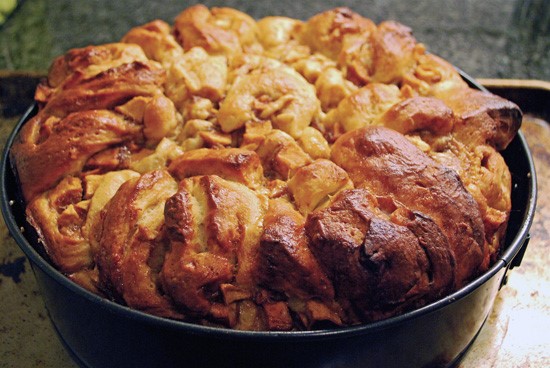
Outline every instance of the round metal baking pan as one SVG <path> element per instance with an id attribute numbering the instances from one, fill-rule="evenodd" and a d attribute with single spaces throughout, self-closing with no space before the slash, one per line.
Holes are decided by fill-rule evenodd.
<path id="1" fill-rule="evenodd" d="M 10 135 L 3 152 L 0 171 L 2 212 L 10 232 L 29 260 L 37 280 L 50 317 L 62 341 L 81 367 L 318 367 L 446 367 L 455 365 L 477 336 L 491 310 L 498 291 L 505 281 L 508 270 L 519 264 L 529 240 L 529 231 L 535 211 L 537 189 L 533 161 L 523 135 L 519 133 L 503 154 L 512 174 L 513 185 L 511 214 L 505 244 L 500 257 L 489 270 L 463 288 L 440 300 L 405 314 L 374 323 L 337 329 L 294 332 L 253 332 L 201 326 L 152 316 L 115 303 L 91 293 L 72 282 L 52 266 L 37 239 L 34 229 L 26 222 L 24 205 L 9 154 L 10 149 L 19 130 L 37 111 L 34 105 L 25 114 Z M 472 86 L 483 89 L 464 73 L 463 76 Z"/>

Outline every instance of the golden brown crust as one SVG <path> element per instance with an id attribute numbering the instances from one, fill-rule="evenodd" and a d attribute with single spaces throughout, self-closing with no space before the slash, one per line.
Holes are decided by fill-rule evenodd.
<path id="1" fill-rule="evenodd" d="M 30 200 L 40 193 L 49 189 L 59 182 L 63 177 L 79 173 L 92 155 L 109 147 L 128 141 L 141 139 L 140 127 L 126 120 L 119 115 L 107 110 L 91 110 L 71 114 L 59 121 L 52 117 L 41 127 L 39 123 L 38 115 L 26 124 L 13 147 L 12 153 L 15 158 L 19 177 L 23 186 L 23 192 L 26 199 Z M 38 176 L 42 180 L 35 180 Z"/>
<path id="2" fill-rule="evenodd" d="M 273 127 L 281 130 L 296 138 L 300 136 L 305 128 L 309 125 L 319 109 L 319 102 L 315 94 L 315 89 L 299 74 L 290 67 L 282 67 L 253 72 L 237 80 L 229 90 L 226 97 L 220 106 L 218 117 L 219 124 L 224 132 L 231 132 L 237 129 L 244 127 L 246 123 L 257 121 L 271 121 Z"/>
<path id="3" fill-rule="evenodd" d="M 364 82 L 396 83 L 400 83 L 404 75 L 410 72 L 416 65 L 414 58 L 416 46 L 416 41 L 412 35 L 411 29 L 397 22 L 391 21 L 386 21 L 379 24 L 373 40 L 373 71 L 370 79 Z"/>
<path id="4" fill-rule="evenodd" d="M 427 131 L 435 135 L 444 136 L 452 132 L 453 130 L 455 119 L 453 112 L 445 103 L 438 99 L 430 97 L 412 97 L 395 104 L 380 117 L 381 124 L 398 132 L 404 134 L 413 134 L 423 131 Z"/>
<path id="5" fill-rule="evenodd" d="M 89 244 L 80 230 L 86 218 L 87 203 L 81 203 L 82 183 L 78 178 L 68 176 L 53 189 L 43 193 L 30 202 L 27 208 L 29 222 L 37 229 L 40 237 L 46 246 L 45 248 L 50 258 L 63 272 L 72 273 L 89 266 L 93 263 L 92 254 Z"/>
<path id="6" fill-rule="evenodd" d="M 425 297 L 429 283 L 429 260 L 413 233 L 404 226 L 397 225 L 387 219 L 378 209 L 376 198 L 367 189 L 357 189 L 342 192 L 329 207 L 313 214 L 306 225 L 307 233 L 311 240 L 312 250 L 321 263 L 325 271 L 334 284 L 336 294 L 340 303 L 345 306 L 350 320 L 370 321 L 389 316 L 407 308 L 407 304 L 413 304 L 420 298 Z"/>
<path id="7" fill-rule="evenodd" d="M 38 86 L 35 96 L 40 111 L 22 129 L 11 151 L 27 204 L 27 213 L 53 263 L 72 280 L 91 291 L 127 305 L 159 316 L 238 329 L 282 331 L 357 324 L 382 319 L 422 306 L 461 287 L 485 270 L 497 259 L 511 208 L 511 175 L 499 151 L 508 145 L 519 128 L 522 113 L 517 106 L 498 97 L 469 88 L 455 68 L 417 43 L 408 27 L 390 20 L 376 24 L 345 7 L 328 10 L 305 21 L 275 16 L 257 21 L 235 9 L 195 5 L 178 14 L 173 25 L 156 20 L 130 30 L 120 42 L 74 49 L 53 61 L 47 80 Z"/>
<path id="8" fill-rule="evenodd" d="M 323 54 L 334 60 L 339 59 L 341 54 L 346 52 L 346 48 L 353 44 L 356 39 L 362 39 L 375 30 L 375 24 L 370 20 L 361 16 L 350 9 L 343 7 L 339 7 L 315 15 L 308 20 L 305 24 L 302 36 L 303 42 L 308 45 L 314 50 Z"/>
<path id="9" fill-rule="evenodd" d="M 361 88 L 341 101 L 336 108 L 330 111 L 326 116 L 323 122 L 329 136 L 329 140 L 333 142 L 342 134 L 356 129 L 371 125 L 379 125 L 378 120 L 381 115 L 392 106 L 400 101 L 400 92 L 397 86 L 378 83 L 372 83 Z"/>
<path id="10" fill-rule="evenodd" d="M 163 21 L 156 20 L 139 27 L 133 28 L 120 40 L 125 43 L 135 44 L 139 45 L 147 57 L 163 64 L 173 62 L 175 58 L 183 56 L 183 50 L 171 33 L 170 25 Z"/>
<path id="11" fill-rule="evenodd" d="M 133 45 L 119 43 L 104 46 L 90 47 L 72 50 L 67 54 L 68 61 L 63 59 L 62 72 L 63 77 L 58 77 L 48 86 L 42 84 L 38 87 L 36 100 L 46 105 L 37 116 L 50 115 L 63 117 L 72 112 L 93 109 L 109 109 L 125 102 L 136 96 L 151 96 L 159 92 L 160 86 L 164 83 L 165 71 L 156 63 L 147 59 L 140 47 Z M 55 75 L 58 69 L 55 65 L 50 73 Z M 57 79 L 62 82 L 58 84 Z"/>
<path id="12" fill-rule="evenodd" d="M 302 35 L 302 41 L 313 49 L 336 61 L 343 69 L 348 80 L 360 86 L 373 82 L 384 83 L 400 83 L 405 75 L 409 74 L 416 66 L 415 54 L 417 47 L 416 41 L 412 35 L 411 29 L 399 23 L 391 21 L 382 22 L 377 26 L 370 20 L 361 16 L 347 8 L 337 8 L 315 15 L 305 23 Z"/>
<path id="13" fill-rule="evenodd" d="M 355 185 L 365 187 L 378 196 L 389 197 L 414 212 L 418 212 L 436 223 L 449 240 L 450 249 L 458 261 L 455 273 L 455 286 L 460 287 L 470 280 L 472 276 L 484 270 L 480 268 L 488 251 L 484 239 L 484 229 L 478 206 L 469 192 L 465 189 L 456 172 L 441 166 L 427 156 L 402 135 L 390 129 L 382 127 L 368 127 L 347 133 L 337 140 L 332 149 L 332 160 L 347 171 Z"/>
<path id="14" fill-rule="evenodd" d="M 489 113 L 473 112 L 471 119 L 459 114 L 462 110 L 473 110 L 480 105 L 489 108 L 489 104 L 481 103 L 473 96 L 460 104 L 464 106 L 460 109 L 452 104 L 454 111 L 439 98 L 418 96 L 407 99 L 393 106 L 381 116 L 380 121 L 383 125 L 405 134 L 413 134 L 422 137 L 423 143 L 428 145 L 426 153 L 440 163 L 455 170 L 459 175 L 461 180 L 478 205 L 485 227 L 485 236 L 489 251 L 483 263 L 485 265 L 496 257 L 498 248 L 496 238 L 500 238 L 505 231 L 511 204 L 511 176 L 502 157 L 494 148 L 496 139 L 500 145 L 507 145 L 511 138 L 510 131 L 517 130 L 512 125 L 519 124 L 519 110 L 503 101 L 499 108 L 495 108 L 493 118 L 489 118 Z M 500 123 L 505 128 L 500 131 L 493 129 L 498 123 L 499 115 L 508 121 Z M 500 98 L 482 94 L 487 100 L 500 101 Z"/>
<path id="15" fill-rule="evenodd" d="M 59 88 L 63 83 L 72 85 L 81 80 L 91 77 L 111 68 L 133 62 L 146 62 L 147 60 L 141 48 L 134 46 L 130 46 L 119 43 L 113 43 L 104 45 L 92 46 L 69 50 L 66 54 L 58 57 L 53 61 L 48 74 L 48 82 L 47 86 L 51 88 Z M 40 85 L 37 91 L 38 95 L 36 99 L 41 102 L 45 102 L 41 94 L 44 92 L 45 85 Z"/>
<path id="16" fill-rule="evenodd" d="M 259 20 L 257 23 L 258 32 L 257 36 L 260 43 L 267 49 L 286 45 L 291 42 L 296 41 L 299 37 L 304 23 L 300 20 L 279 16 L 269 16 Z"/>
<path id="17" fill-rule="evenodd" d="M 285 301 L 286 309 L 278 310 L 277 314 L 269 308 L 270 303 L 262 304 L 265 310 L 267 306 L 268 320 L 276 317 L 278 330 L 289 330 L 293 324 L 281 324 L 281 321 L 287 320 L 288 309 L 299 316 L 300 320 L 306 327 L 310 328 L 316 323 L 323 321 L 341 325 L 343 316 L 340 309 L 334 302 L 334 292 L 332 283 L 323 272 L 317 260 L 311 252 L 304 228 L 305 218 L 293 208 L 292 204 L 283 198 L 269 200 L 269 207 L 264 219 L 264 230 L 260 241 L 259 260 L 257 270 L 258 285 L 271 293 L 270 298 Z"/>
<path id="18" fill-rule="evenodd" d="M 331 197 L 335 196 L 340 191 L 353 188 L 353 184 L 345 171 L 329 160 L 319 159 L 308 165 L 300 167 L 292 176 L 288 181 L 288 187 L 296 206 L 300 213 L 305 216 L 317 209 L 324 206 L 329 202 Z"/>
<path id="19" fill-rule="evenodd" d="M 257 146 L 253 144 L 254 149 L 260 158 L 263 166 L 265 175 L 269 178 L 274 178 L 286 180 L 299 168 L 312 162 L 311 158 L 298 144 L 292 137 L 280 130 L 274 129 L 269 131 L 262 136 Z"/>
<path id="20" fill-rule="evenodd" d="M 250 16 L 237 10 L 225 7 L 208 9 L 206 6 L 200 4 L 190 7 L 182 12 L 176 17 L 174 26 L 176 38 L 186 51 L 194 47 L 202 47 L 208 52 L 214 54 L 220 54 L 233 55 L 257 47 L 256 32 L 256 22 Z"/>
<path id="21" fill-rule="evenodd" d="M 499 150 L 506 148 L 513 138 L 520 127 L 522 113 L 518 106 L 513 103 L 498 96 L 489 93 L 471 89 L 460 89 L 460 90 L 438 95 L 453 111 L 459 119 L 454 129 L 454 135 L 461 141 L 470 146 L 474 146 L 487 144 Z"/>
<path id="22" fill-rule="evenodd" d="M 203 149 L 199 149 L 186 152 L 173 161 L 168 169 L 176 179 L 181 180 L 188 177 L 200 175 L 217 175 L 227 180 L 235 181 L 243 184 L 251 188 L 259 188 L 263 183 L 264 177 L 260 159 L 256 153 L 252 151 L 236 148 L 228 148 L 219 150 Z"/>
<path id="23" fill-rule="evenodd" d="M 261 286 L 284 293 L 288 297 L 310 298 L 315 297 L 329 300 L 335 296 L 331 283 L 320 269 L 315 258 L 311 255 L 304 229 L 305 218 L 293 208 L 292 204 L 283 198 L 270 200 L 268 210 L 264 219 L 264 229 L 260 243 L 261 265 L 258 274 Z"/>
<path id="24" fill-rule="evenodd" d="M 177 304 L 182 306 L 198 317 L 207 317 L 222 321 L 234 327 L 239 322 L 231 307 L 224 303 L 219 294 L 219 289 L 222 284 L 231 284 L 249 291 L 254 283 L 253 274 L 257 263 L 258 249 L 266 203 L 265 199 L 243 185 L 222 179 L 217 176 L 198 176 L 181 181 L 179 191 L 167 201 L 165 212 L 170 248 L 166 256 L 161 275 L 163 286 Z"/>
<path id="25" fill-rule="evenodd" d="M 166 171 L 153 171 L 138 178 L 127 180 L 109 203 L 105 210 L 103 225 L 100 231 L 99 252 L 95 255 L 100 274 L 101 289 L 116 299 L 120 298 L 129 306 L 161 316 L 180 319 L 183 315 L 175 309 L 170 299 L 161 293 L 157 280 L 159 268 L 157 257 L 163 257 L 164 247 L 161 241 L 165 201 L 177 191 L 177 183 Z"/>

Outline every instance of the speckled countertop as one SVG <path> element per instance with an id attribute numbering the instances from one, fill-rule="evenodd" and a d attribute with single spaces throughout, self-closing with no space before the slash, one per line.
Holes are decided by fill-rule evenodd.
<path id="1" fill-rule="evenodd" d="M 270 14 L 286 15 L 304 19 L 317 12 L 333 6 L 346 5 L 375 20 L 396 19 L 412 27 L 418 39 L 428 44 L 430 50 L 443 56 L 476 78 L 504 78 L 550 80 L 550 2 L 531 0 L 450 1 L 426 0 L 416 2 L 414 8 L 407 2 L 384 0 L 362 1 L 280 1 L 274 2 L 225 1 L 226 5 L 239 8 L 257 18 Z M 531 239 L 521 265 L 510 272 L 508 283 L 499 292 L 492 312 L 476 340 L 460 363 L 460 367 L 550 367 L 550 269 L 550 181 L 550 90 L 538 95 L 536 105 L 524 95 L 539 87 L 513 91 L 526 114 L 522 128 L 533 154 L 538 178 L 539 194 L 536 213 L 530 233 Z M 44 74 L 52 57 L 71 47 L 117 40 L 131 26 L 156 18 L 171 20 L 177 12 L 192 3 L 177 1 L 112 1 L 26 0 L 18 11 L 0 30 L 0 147 L 4 147 L 6 139 L 30 100 L 37 76 Z M 49 319 L 29 263 L 8 232 L 4 223 L 0 223 L 0 367 L 77 367 L 58 339 Z M 205 1 L 209 5 L 218 5 L 223 2 Z M 511 92 L 504 88 L 495 92 Z"/>

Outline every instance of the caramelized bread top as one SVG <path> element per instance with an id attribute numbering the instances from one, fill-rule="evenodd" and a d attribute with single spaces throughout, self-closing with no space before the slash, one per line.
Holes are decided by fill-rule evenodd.
<path id="1" fill-rule="evenodd" d="M 513 139 L 521 123 L 521 111 L 513 103 L 469 87 L 450 64 L 425 50 L 407 27 L 391 20 L 377 24 L 346 8 L 330 9 L 305 21 L 275 16 L 256 20 L 235 9 L 195 5 L 176 15 L 173 26 L 159 20 L 131 29 L 120 42 L 71 50 L 53 61 L 48 77 L 35 91 L 39 112 L 23 127 L 11 151 L 27 204 L 27 216 L 38 232 L 53 263 L 70 278 L 87 289 L 128 306 L 163 317 L 246 330 L 290 330 L 359 324 L 390 317 L 433 301 L 461 287 L 486 270 L 498 254 L 505 233 L 511 206 L 511 178 L 500 152 Z"/>

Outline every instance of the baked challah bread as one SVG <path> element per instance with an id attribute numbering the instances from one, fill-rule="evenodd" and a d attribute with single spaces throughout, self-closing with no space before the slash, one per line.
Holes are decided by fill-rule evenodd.
<path id="1" fill-rule="evenodd" d="M 499 151 L 507 147 L 520 127 L 522 113 L 515 104 L 488 93 L 471 89 L 450 64 L 425 50 L 406 27 L 392 20 L 377 24 L 346 8 L 330 9 L 305 21 L 277 16 L 256 20 L 238 10 L 194 5 L 176 16 L 173 27 L 160 19 L 130 30 L 120 42 L 71 50 L 53 62 L 47 79 L 35 90 L 39 112 L 23 127 L 11 151 L 27 206 L 28 221 L 35 227 L 52 262 L 72 280 L 95 293 L 144 312 L 168 318 L 245 330 L 300 330 L 359 324 L 390 317 L 427 304 L 462 287 L 489 267 L 499 254 L 511 208 L 511 175 Z"/>

